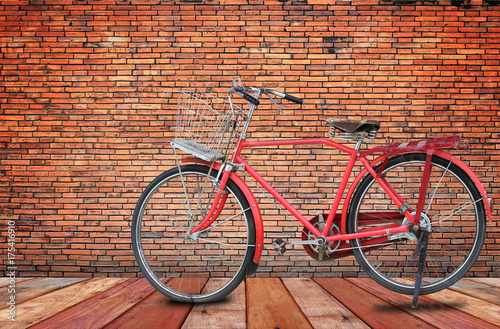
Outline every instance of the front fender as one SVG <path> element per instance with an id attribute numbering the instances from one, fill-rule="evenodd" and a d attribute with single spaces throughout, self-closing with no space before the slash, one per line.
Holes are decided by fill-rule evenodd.
<path id="1" fill-rule="evenodd" d="M 261 214 L 260 209 L 256 200 L 253 194 L 245 182 L 238 176 L 234 173 L 232 171 L 229 177 L 232 181 L 234 181 L 244 194 L 249 204 L 254 218 L 256 237 L 256 243 L 255 250 L 253 258 L 254 263 L 258 264 L 260 260 L 263 248 L 264 232 L 263 227 L 263 223 Z M 192 163 L 205 165 L 209 167 L 212 165 L 212 163 L 196 158 L 185 158 L 181 160 L 184 163 Z M 213 169 L 220 170 L 221 164 L 217 163 L 213 163 Z"/>

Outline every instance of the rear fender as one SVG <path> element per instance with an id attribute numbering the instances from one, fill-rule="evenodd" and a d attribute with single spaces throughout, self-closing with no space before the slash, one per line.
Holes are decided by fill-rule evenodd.
<path id="1" fill-rule="evenodd" d="M 228 178 L 235 182 L 244 194 L 249 204 L 254 218 L 256 237 L 256 243 L 255 250 L 253 258 L 253 263 L 258 264 L 260 260 L 263 248 L 264 232 L 263 227 L 263 223 L 261 214 L 260 209 L 256 200 L 253 194 L 245 182 L 238 176 L 232 171 Z M 209 167 L 212 165 L 212 163 L 196 158 L 185 158 L 181 160 L 184 163 L 192 163 L 205 165 Z M 220 170 L 221 164 L 217 163 L 213 163 L 213 169 Z"/>
<path id="2" fill-rule="evenodd" d="M 472 179 L 478 190 L 483 199 L 485 206 L 487 214 L 487 218 L 489 219 L 490 223 L 492 223 L 492 201 L 489 200 L 487 193 L 484 187 L 477 176 L 475 174 L 466 164 L 456 157 L 446 152 L 439 150 L 434 150 L 434 154 L 450 161 L 462 169 Z"/>

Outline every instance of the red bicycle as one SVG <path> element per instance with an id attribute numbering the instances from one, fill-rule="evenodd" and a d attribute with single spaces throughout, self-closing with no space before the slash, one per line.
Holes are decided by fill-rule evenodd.
<path id="1" fill-rule="evenodd" d="M 384 287 L 400 293 L 413 295 L 415 307 L 419 295 L 432 293 L 450 286 L 467 273 L 478 257 L 485 239 L 486 218 L 492 221 L 492 204 L 483 186 L 471 169 L 456 157 L 442 150 L 450 148 L 465 148 L 467 144 L 455 136 L 390 144 L 362 150 L 362 142 L 373 140 L 381 124 L 373 120 L 358 121 L 339 119 L 327 119 L 331 129 L 331 138 L 265 141 L 246 141 L 246 132 L 262 95 L 267 95 L 279 109 L 273 97 L 280 97 L 296 103 L 303 103 L 299 98 L 267 88 L 246 87 L 234 79 L 227 101 L 195 91 L 180 91 L 175 139 L 171 143 L 174 147 L 177 165 L 159 176 L 145 189 L 134 211 L 132 226 L 132 240 L 134 253 L 143 274 L 158 291 L 175 300 L 185 302 L 207 302 L 221 299 L 235 289 L 245 277 L 256 273 L 264 245 L 264 228 L 258 202 L 239 172 L 250 175 L 303 225 L 302 238 L 295 241 L 275 240 L 273 244 L 277 253 L 283 253 L 288 246 L 301 245 L 316 260 L 325 260 L 354 255 L 367 274 Z M 241 157 L 242 150 L 259 147 L 305 144 L 323 144 L 348 154 L 349 160 L 330 212 L 307 219 L 280 194 Z M 363 168 L 348 187 L 355 162 L 360 162 Z M 331 139 L 356 141 L 354 148 L 339 144 Z M 179 159 L 178 150 L 187 152 L 195 157 Z M 347 190 L 343 208 L 338 209 Z"/>

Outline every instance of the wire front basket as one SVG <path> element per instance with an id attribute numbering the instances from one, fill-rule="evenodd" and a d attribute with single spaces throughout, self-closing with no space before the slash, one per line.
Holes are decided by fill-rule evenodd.
<path id="1" fill-rule="evenodd" d="M 174 147 L 206 161 L 210 162 L 223 160 L 226 156 L 230 149 L 238 126 L 238 116 L 241 111 L 239 107 L 225 100 L 212 96 L 208 94 L 194 91 L 179 90 L 178 111 L 175 132 L 175 138 L 171 143 Z"/>

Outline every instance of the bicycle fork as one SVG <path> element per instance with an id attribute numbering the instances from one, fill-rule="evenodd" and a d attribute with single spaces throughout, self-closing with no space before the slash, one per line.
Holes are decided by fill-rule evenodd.
<path id="1" fill-rule="evenodd" d="M 227 200 L 228 194 L 225 190 L 226 185 L 230 175 L 231 171 L 226 170 L 222 168 L 222 176 L 219 183 L 213 202 L 210 209 L 205 217 L 198 226 L 191 230 L 190 234 L 194 234 L 201 230 L 206 230 L 218 217 L 224 208 L 226 200 Z"/>

